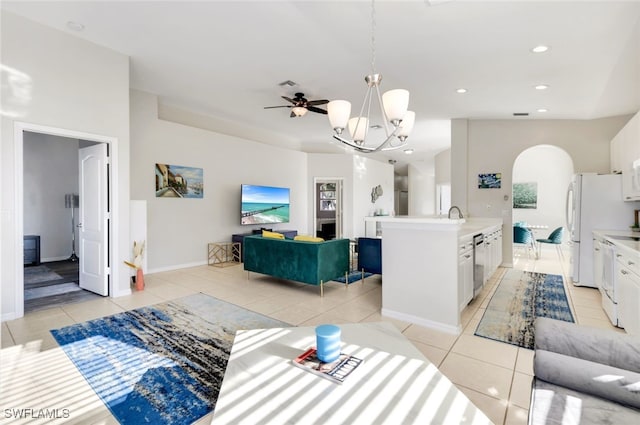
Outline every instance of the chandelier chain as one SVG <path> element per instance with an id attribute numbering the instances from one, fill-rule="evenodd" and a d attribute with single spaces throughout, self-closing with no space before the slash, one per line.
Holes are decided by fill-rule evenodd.
<path id="1" fill-rule="evenodd" d="M 376 56 L 375 41 L 376 21 L 375 4 L 375 0 L 372 0 L 371 5 L 371 70 L 372 75 L 376 73 L 375 70 L 375 62 Z"/>

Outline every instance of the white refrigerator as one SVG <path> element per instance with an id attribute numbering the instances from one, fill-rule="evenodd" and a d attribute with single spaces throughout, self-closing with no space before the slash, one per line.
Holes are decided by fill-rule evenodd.
<path id="1" fill-rule="evenodd" d="M 618 174 L 599 175 L 594 173 L 575 174 L 567 192 L 567 228 L 570 234 L 571 252 L 571 263 L 570 272 L 573 283 L 578 286 L 596 287 L 593 276 L 593 230 L 628 230 L 634 221 L 634 210 L 640 208 L 640 202 L 624 202 L 622 194 L 622 175 Z"/>

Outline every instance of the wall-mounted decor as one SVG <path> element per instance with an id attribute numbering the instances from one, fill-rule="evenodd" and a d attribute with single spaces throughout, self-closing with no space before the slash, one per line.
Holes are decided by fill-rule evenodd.
<path id="1" fill-rule="evenodd" d="M 528 182 L 526 183 L 513 183 L 513 208 L 532 209 L 537 209 L 537 182 Z"/>
<path id="2" fill-rule="evenodd" d="M 485 174 L 478 174 L 478 189 L 488 189 L 501 188 L 501 173 L 489 173 Z"/>
<path id="3" fill-rule="evenodd" d="M 375 203 L 378 198 L 383 195 L 383 190 L 381 185 L 380 185 L 373 187 L 371 193 L 371 202 L 374 203 Z"/>
<path id="4" fill-rule="evenodd" d="M 191 198 L 203 198 L 203 168 L 198 168 L 181 166 L 155 163 L 155 183 L 156 197 Z"/>

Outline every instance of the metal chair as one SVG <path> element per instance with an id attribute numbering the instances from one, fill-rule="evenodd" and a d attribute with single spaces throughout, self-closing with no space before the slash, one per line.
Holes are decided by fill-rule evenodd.
<path id="1" fill-rule="evenodd" d="M 562 260 L 564 258 L 561 247 L 563 236 L 564 231 L 563 227 L 559 227 L 554 230 L 551 233 L 546 239 L 535 239 L 538 244 L 538 258 L 540 257 L 541 251 L 541 244 L 546 243 L 555 245 L 559 256 Z"/>
<path id="2" fill-rule="evenodd" d="M 515 244 L 524 246 L 526 250 L 527 254 L 527 258 L 530 258 L 529 251 L 532 250 L 536 253 L 534 242 L 533 234 L 528 228 L 519 226 L 513 226 L 513 243 Z"/>

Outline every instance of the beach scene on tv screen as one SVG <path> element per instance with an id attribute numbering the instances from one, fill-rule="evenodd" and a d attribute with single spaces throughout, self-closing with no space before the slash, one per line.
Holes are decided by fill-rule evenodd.
<path id="1" fill-rule="evenodd" d="M 249 185 L 243 185 L 242 189 L 241 224 L 246 225 L 251 224 L 280 223 L 289 222 L 289 188 L 284 188 Z"/>

